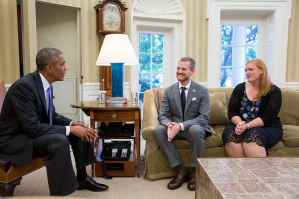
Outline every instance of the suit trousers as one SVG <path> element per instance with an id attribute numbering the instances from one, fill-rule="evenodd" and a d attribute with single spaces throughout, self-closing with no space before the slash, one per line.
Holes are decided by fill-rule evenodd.
<path id="1" fill-rule="evenodd" d="M 90 164 L 94 163 L 96 160 L 94 156 L 94 152 L 91 146 L 90 142 L 84 142 L 78 137 L 71 134 L 68 137 L 64 135 L 58 134 L 50 134 L 34 138 L 33 144 L 33 158 L 44 158 L 45 165 L 46 167 L 49 187 L 50 191 L 50 195 L 59 195 L 63 196 L 68 195 L 74 192 L 79 186 L 73 168 L 71 160 L 69 143 L 71 144 L 76 164 L 77 169 L 83 168 Z"/>
<path id="2" fill-rule="evenodd" d="M 191 153 L 191 158 L 190 167 L 196 167 L 196 159 L 197 157 L 201 157 L 203 156 L 204 144 L 204 140 L 206 136 L 206 132 L 205 132 L 204 128 L 198 125 L 192 125 L 188 130 L 184 131 L 180 131 L 173 139 L 174 140 L 185 140 L 189 142 L 190 143 Z M 154 135 L 157 141 L 159 146 L 164 153 L 167 157 L 170 163 L 171 167 L 172 168 L 173 168 L 179 165 L 183 164 L 182 160 L 177 151 L 173 143 L 168 141 L 167 128 L 167 127 L 163 125 L 158 125 L 154 130 Z"/>

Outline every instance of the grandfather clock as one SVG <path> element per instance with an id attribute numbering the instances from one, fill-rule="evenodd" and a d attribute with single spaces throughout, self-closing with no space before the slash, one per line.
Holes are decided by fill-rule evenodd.
<path id="1" fill-rule="evenodd" d="M 99 37 L 99 44 L 100 50 L 102 45 L 102 44 L 106 35 L 109 34 L 121 33 L 125 33 L 125 12 L 128 8 L 125 7 L 125 3 L 121 0 L 103 0 L 98 3 L 94 8 L 96 11 L 97 34 Z M 109 96 L 111 95 L 111 67 L 109 66 L 99 66 L 100 68 L 100 81 L 102 81 L 102 90 L 105 90 L 107 92 L 106 95 Z"/>

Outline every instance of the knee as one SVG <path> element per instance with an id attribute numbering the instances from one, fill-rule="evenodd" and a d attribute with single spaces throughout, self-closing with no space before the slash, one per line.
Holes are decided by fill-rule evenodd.
<path id="1" fill-rule="evenodd" d="M 191 137 L 193 137 L 203 139 L 205 138 L 205 132 L 204 128 L 198 125 L 192 125 L 189 129 L 189 133 Z"/>
<path id="2" fill-rule="evenodd" d="M 68 139 L 65 135 L 57 134 L 53 134 L 50 139 L 51 139 L 50 141 L 52 148 L 60 150 L 69 150 L 69 143 Z"/>
<path id="3" fill-rule="evenodd" d="M 242 143 L 227 142 L 225 145 L 225 149 L 228 150 L 236 150 L 244 148 L 243 147 L 243 143 L 241 142 Z"/>

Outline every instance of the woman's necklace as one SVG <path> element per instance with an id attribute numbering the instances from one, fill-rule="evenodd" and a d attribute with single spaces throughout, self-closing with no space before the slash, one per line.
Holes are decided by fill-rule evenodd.
<path id="1" fill-rule="evenodd" d="M 253 84 L 250 84 L 253 89 L 255 90 L 259 90 L 259 88 L 256 88 L 251 85 Z"/>

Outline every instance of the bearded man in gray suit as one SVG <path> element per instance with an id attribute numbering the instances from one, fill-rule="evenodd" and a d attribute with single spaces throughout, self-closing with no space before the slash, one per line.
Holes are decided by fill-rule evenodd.
<path id="1" fill-rule="evenodd" d="M 159 146 L 167 157 L 172 168 L 174 168 L 179 171 L 176 176 L 169 182 L 167 187 L 172 190 L 181 187 L 183 183 L 188 181 L 188 190 L 195 191 L 195 177 L 196 157 L 203 157 L 204 143 L 204 139 L 211 134 L 211 132 L 208 125 L 210 116 L 210 101 L 208 89 L 201 85 L 191 80 L 191 76 L 195 73 L 195 61 L 190 57 L 182 57 L 178 63 L 176 74 L 178 82 L 165 89 L 161 102 L 161 105 L 158 119 L 159 119 L 161 125 L 157 126 L 154 130 L 154 134 Z M 190 142 L 191 152 L 192 155 L 190 165 L 192 169 L 190 176 L 181 159 L 172 141 L 173 140 L 186 140 Z"/>

